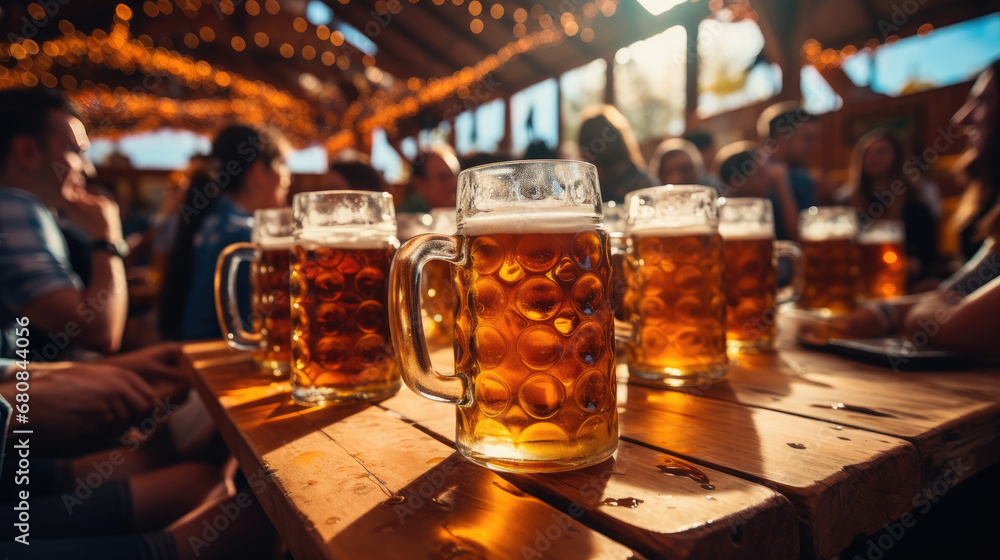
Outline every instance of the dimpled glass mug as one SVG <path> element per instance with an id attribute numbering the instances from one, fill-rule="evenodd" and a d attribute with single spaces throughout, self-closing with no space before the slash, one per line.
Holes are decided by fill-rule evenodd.
<path id="1" fill-rule="evenodd" d="M 602 223 L 600 190 L 594 166 L 569 160 L 490 164 L 465 171 L 459 176 L 456 236 L 427 234 L 415 237 L 398 250 L 391 273 L 391 327 L 404 381 L 415 392 L 427 398 L 457 405 L 457 448 L 471 461 L 493 469 L 517 472 L 553 472 L 583 467 L 606 460 L 617 448 L 618 424 L 616 401 L 614 320 L 609 291 L 611 272 L 608 238 Z M 442 376 L 433 369 L 422 330 L 417 286 L 422 265 L 431 259 L 452 262 L 456 294 L 455 318 L 455 374 Z"/>
<path id="2" fill-rule="evenodd" d="M 292 211 L 288 208 L 257 210 L 254 214 L 254 223 L 251 234 L 251 243 L 235 243 L 223 250 L 218 259 L 215 280 L 216 309 L 221 329 L 230 345 L 237 349 L 253 351 L 254 362 L 263 370 L 270 371 L 276 376 L 286 376 L 289 371 L 291 338 L 289 288 L 289 252 L 292 242 Z M 239 262 L 252 260 L 250 277 L 252 330 L 248 332 L 244 327 L 237 304 L 237 281 Z"/>
<path id="3" fill-rule="evenodd" d="M 667 185 L 633 191 L 626 196 L 627 228 L 631 244 L 627 253 L 626 275 L 628 286 L 624 300 L 625 319 L 632 324 L 632 336 L 626 345 L 630 382 L 659 387 L 703 386 L 725 376 L 729 367 L 725 338 L 726 320 L 723 245 L 718 229 L 718 198 L 714 188 L 695 185 Z"/>
<path id="4" fill-rule="evenodd" d="M 390 194 L 361 191 L 322 191 L 296 194 L 293 200 L 294 238 L 290 259 L 291 271 L 290 283 L 292 338 L 291 388 L 293 401 L 305 405 L 320 405 L 330 402 L 382 400 L 395 393 L 400 387 L 399 374 L 389 336 L 387 308 L 390 263 L 398 245 L 393 200 Z"/>
<path id="5" fill-rule="evenodd" d="M 777 337 L 775 306 L 797 300 L 801 292 L 801 249 L 795 242 L 775 240 L 774 214 L 771 201 L 764 198 L 721 198 L 719 230 L 724 242 L 727 312 L 726 342 L 729 349 L 742 352 L 773 351 Z M 776 272 L 779 258 L 790 259 L 793 272 L 792 284 L 778 290 Z"/>

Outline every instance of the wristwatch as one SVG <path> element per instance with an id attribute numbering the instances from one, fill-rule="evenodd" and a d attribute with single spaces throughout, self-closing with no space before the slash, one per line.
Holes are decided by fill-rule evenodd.
<path id="1" fill-rule="evenodd" d="M 105 251 L 115 256 L 125 259 L 130 253 L 130 248 L 127 242 L 123 238 L 114 243 L 105 239 L 100 240 L 95 240 L 90 247 L 92 251 Z"/>

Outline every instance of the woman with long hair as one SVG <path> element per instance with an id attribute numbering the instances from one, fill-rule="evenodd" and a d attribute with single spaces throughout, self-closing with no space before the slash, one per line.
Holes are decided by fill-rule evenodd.
<path id="1" fill-rule="evenodd" d="M 966 224 L 963 239 L 974 253 L 962 268 L 933 291 L 866 306 L 846 318 L 841 326 L 853 337 L 868 337 L 899 331 L 920 346 L 925 344 L 992 357 L 1000 357 L 997 341 L 1000 334 L 1000 198 L 997 194 L 1000 189 L 1000 68 L 999 60 L 981 74 L 970 92 L 968 100 L 952 119 L 953 125 L 963 130 L 969 140 L 969 176 L 976 180 L 971 183 L 966 194 L 966 213 L 961 222 Z"/>
<path id="2" fill-rule="evenodd" d="M 255 210 L 285 206 L 290 180 L 290 173 L 285 159 L 288 148 L 287 140 L 278 132 L 267 128 L 240 124 L 230 126 L 221 131 L 214 142 L 206 170 L 192 179 L 185 199 L 178 208 L 178 228 L 166 269 L 160 303 L 159 327 L 164 338 L 187 340 L 222 336 L 215 314 L 214 293 L 214 274 L 218 255 L 229 244 L 249 241 L 252 224 L 252 215 Z M 241 274 L 242 281 L 237 287 L 237 297 L 249 302 L 248 274 Z"/>
<path id="3" fill-rule="evenodd" d="M 903 168 L 907 154 L 902 140 L 889 129 L 881 128 L 869 132 L 858 141 L 853 155 L 849 181 L 842 194 L 846 202 L 856 207 L 860 213 L 863 224 L 881 220 L 901 221 L 904 225 L 909 281 L 911 285 L 927 277 L 937 258 L 937 226 L 933 212 L 922 200 L 918 193 L 917 188 Z"/>
<path id="4" fill-rule="evenodd" d="M 602 196 L 605 201 L 623 202 L 626 192 L 653 186 L 653 181 L 644 171 L 646 167 L 632 129 L 624 115 L 610 104 L 587 108 L 582 115 L 583 119 L 578 135 L 578 144 L 581 159 L 597 166 Z"/>

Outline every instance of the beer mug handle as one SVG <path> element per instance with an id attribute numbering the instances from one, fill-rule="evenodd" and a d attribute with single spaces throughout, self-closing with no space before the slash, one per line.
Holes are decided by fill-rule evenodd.
<path id="1" fill-rule="evenodd" d="M 442 260 L 461 266 L 465 260 L 462 239 L 456 236 L 425 234 L 410 239 L 397 251 L 391 267 L 389 295 L 390 305 L 390 329 L 403 380 L 410 389 L 422 396 L 431 400 L 464 406 L 472 404 L 472 392 L 468 377 L 458 372 L 453 375 L 443 375 L 435 371 L 431 362 L 422 323 L 421 308 L 419 304 L 419 288 L 423 265 L 429 260 Z"/>
<path id="2" fill-rule="evenodd" d="M 779 240 L 774 242 L 776 260 L 785 257 L 791 260 L 792 266 L 792 274 L 790 284 L 778 290 L 775 300 L 776 305 L 797 301 L 802 293 L 804 284 L 802 262 L 802 252 L 801 248 L 797 243 L 783 240 Z"/>
<path id="3" fill-rule="evenodd" d="M 215 298 L 217 315 L 221 329 L 229 345 L 240 350 L 258 350 L 263 336 L 259 333 L 249 332 L 244 328 L 236 295 L 237 272 L 242 261 L 252 261 L 260 258 L 260 252 L 255 244 L 243 242 L 229 245 L 219 254 L 214 281 Z"/>

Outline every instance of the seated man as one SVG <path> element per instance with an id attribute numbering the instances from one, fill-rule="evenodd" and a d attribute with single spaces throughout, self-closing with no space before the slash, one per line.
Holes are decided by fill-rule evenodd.
<path id="1" fill-rule="evenodd" d="M 51 361 L 65 357 L 70 346 L 111 354 L 119 348 L 127 316 L 128 298 L 124 265 L 125 248 L 117 206 L 105 197 L 91 195 L 82 187 L 95 170 L 85 153 L 90 144 L 84 126 L 65 98 L 45 90 L 0 90 L 0 176 L 0 352 L 0 356 L 14 357 L 15 318 L 27 316 L 32 332 L 29 339 L 32 361 Z M 91 285 L 86 288 L 70 266 L 66 242 L 49 209 L 57 209 L 73 220 L 92 238 Z"/>

